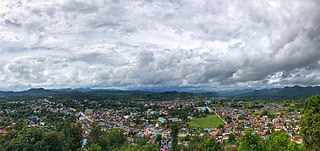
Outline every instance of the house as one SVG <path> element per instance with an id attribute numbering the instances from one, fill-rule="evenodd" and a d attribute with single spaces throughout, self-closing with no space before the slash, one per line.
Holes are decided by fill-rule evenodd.
<path id="1" fill-rule="evenodd" d="M 30 121 L 34 121 L 35 122 L 39 120 L 39 117 L 37 116 L 29 116 L 28 119 Z"/>
<path id="2" fill-rule="evenodd" d="M 165 118 L 159 117 L 158 120 L 159 122 L 164 123 L 167 121 Z"/>
<path id="3" fill-rule="evenodd" d="M 86 115 L 90 115 L 93 114 L 93 109 L 86 109 L 85 112 Z"/>
<path id="4" fill-rule="evenodd" d="M 0 129 L 0 134 L 3 134 L 8 132 L 8 131 L 4 129 Z"/>
<path id="5" fill-rule="evenodd" d="M 169 118 L 168 120 L 172 122 L 179 122 L 179 119 L 177 118 Z"/>

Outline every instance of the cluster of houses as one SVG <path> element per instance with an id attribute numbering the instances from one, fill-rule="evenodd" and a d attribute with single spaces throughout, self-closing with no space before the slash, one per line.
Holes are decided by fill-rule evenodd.
<path id="1" fill-rule="evenodd" d="M 37 100 L 32 100 L 26 101 L 25 100 L 23 104 L 16 104 L 13 106 L 9 106 L 4 110 L 0 110 L 0 120 L 6 124 L 5 126 L 0 127 L 1 128 L 9 127 L 15 125 L 17 121 L 22 121 L 26 123 L 28 127 L 32 127 L 43 126 L 47 125 L 48 122 L 55 122 L 51 121 L 53 117 L 52 115 L 55 114 L 58 119 L 55 120 L 61 121 L 66 115 L 69 115 L 74 113 L 77 111 L 74 109 L 69 107 L 65 107 L 62 103 L 53 102 L 46 99 L 35 99 Z"/>
<path id="2" fill-rule="evenodd" d="M 170 115 L 169 110 L 175 107 L 180 106 L 193 106 L 198 102 L 192 101 L 163 101 L 159 102 L 151 103 L 143 102 L 146 109 L 145 111 L 141 111 L 141 109 L 134 107 L 128 107 L 121 109 L 109 109 L 105 108 L 101 109 L 87 109 L 83 112 L 78 112 L 77 115 L 84 129 L 83 134 L 84 137 L 83 142 L 83 146 L 87 141 L 87 134 L 90 133 L 90 123 L 97 123 L 101 126 L 102 130 L 107 130 L 113 128 L 120 128 L 124 130 L 129 137 L 128 138 L 129 143 L 133 143 L 135 138 L 140 137 L 148 137 L 148 142 L 153 142 L 157 140 L 163 148 L 170 148 L 172 141 L 172 129 L 166 123 L 183 122 L 185 119 L 178 118 L 178 115 Z M 186 128 L 182 128 L 179 132 L 179 136 L 188 134 Z M 153 107 L 155 106 L 159 106 L 155 109 Z"/>
<path id="3" fill-rule="evenodd" d="M 302 118 L 303 114 L 299 112 L 289 112 L 284 110 L 287 108 L 277 105 L 267 105 L 261 109 L 265 110 L 269 110 L 265 108 L 270 108 L 273 110 L 277 110 L 280 112 L 273 113 L 273 116 L 263 115 L 257 114 L 251 110 L 241 110 L 229 107 L 225 107 L 215 108 L 215 113 L 223 119 L 229 123 L 222 128 L 215 131 L 219 134 L 217 138 L 225 140 L 228 139 L 228 135 L 232 133 L 236 136 L 241 135 L 244 131 L 248 129 L 252 130 L 252 133 L 258 133 L 262 138 L 268 139 L 268 134 L 270 134 L 273 130 L 278 131 L 283 130 L 287 132 L 290 136 L 292 140 L 298 143 L 302 143 L 302 139 L 299 133 L 300 128 L 298 124 Z"/>

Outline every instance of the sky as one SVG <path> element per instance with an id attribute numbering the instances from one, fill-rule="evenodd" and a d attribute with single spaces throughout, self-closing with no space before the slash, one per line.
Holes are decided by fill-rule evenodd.
<path id="1" fill-rule="evenodd" d="M 320 85 L 320 0 L 234 0 L 230 1 L 220 0 L 72 0 L 0 0 L 0 90 L 21 90 L 38 87 L 49 88 L 78 88 L 82 87 L 101 88 L 135 89 L 152 88 L 165 88 L 208 90 L 281 87 L 293 85 Z"/>

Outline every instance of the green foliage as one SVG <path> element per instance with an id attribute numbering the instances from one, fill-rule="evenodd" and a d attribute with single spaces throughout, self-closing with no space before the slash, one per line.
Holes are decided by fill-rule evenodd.
<path id="1" fill-rule="evenodd" d="M 178 141 L 178 138 L 177 140 L 178 136 L 178 132 L 181 127 L 182 126 L 177 123 L 176 123 L 171 126 L 172 130 L 172 138 L 173 136 L 172 145 L 172 149 L 175 150 L 173 151 L 178 150 L 178 143 L 177 145 Z"/>
<path id="2" fill-rule="evenodd" d="M 264 111 L 260 114 L 260 118 L 261 117 L 268 115 L 268 111 L 264 110 L 266 111 Z"/>
<path id="3" fill-rule="evenodd" d="M 216 141 L 215 137 L 210 137 L 212 138 L 206 137 L 194 136 L 190 138 L 189 137 L 190 141 L 188 147 L 184 147 L 183 150 L 186 151 L 196 151 L 223 151 L 223 144 L 220 143 Z"/>
<path id="4" fill-rule="evenodd" d="M 100 147 L 98 144 L 92 144 L 88 147 L 87 151 L 102 151 L 101 145 Z"/>
<path id="5" fill-rule="evenodd" d="M 223 151 L 224 149 L 223 150 L 223 145 L 222 145 L 218 143 L 217 142 L 215 138 L 213 137 L 209 139 L 208 142 L 207 141 L 204 147 L 205 147 L 205 151 Z"/>
<path id="6" fill-rule="evenodd" d="M 101 146 L 103 150 L 108 151 L 112 151 L 112 150 L 121 148 L 126 142 L 126 136 L 124 134 L 124 130 L 120 129 L 112 129 L 106 132 L 101 135 L 96 143 L 100 145 Z"/>
<path id="7" fill-rule="evenodd" d="M 136 145 L 128 145 L 124 146 L 119 149 L 115 149 L 114 151 L 141 151 L 140 147 Z"/>
<path id="8" fill-rule="evenodd" d="M 265 140 L 264 140 L 257 134 L 253 134 L 249 131 L 246 131 L 244 135 L 241 136 L 241 139 L 240 144 L 238 148 L 239 151 L 303 151 L 303 145 L 298 144 L 295 142 L 291 142 L 290 139 L 289 135 L 284 131 L 274 131 L 270 136 L 269 134 L 269 139 Z"/>
<path id="9" fill-rule="evenodd" d="M 143 146 L 147 144 L 147 141 L 150 139 L 147 137 L 135 137 L 134 139 L 134 143 L 140 146 Z"/>
<path id="10" fill-rule="evenodd" d="M 73 114 L 73 116 L 68 117 L 68 119 L 61 125 L 59 130 L 60 130 L 64 133 L 65 137 L 66 140 L 69 145 L 69 147 L 71 150 L 75 150 L 79 148 L 81 148 L 81 140 L 83 139 L 82 134 L 83 129 L 82 128 L 80 123 L 76 122 L 76 118 Z M 77 123 L 74 123 L 75 122 Z"/>
<path id="11" fill-rule="evenodd" d="M 320 97 L 318 94 L 317 96 L 313 96 L 309 98 L 305 101 L 304 113 L 304 117 L 302 118 L 301 125 L 301 132 L 303 135 L 303 139 L 306 150 L 320 150 Z"/>
<path id="12" fill-rule="evenodd" d="M 103 134 L 102 130 L 101 132 L 101 127 L 96 124 L 92 124 L 92 128 L 90 134 L 89 132 L 89 137 L 90 135 L 91 139 L 89 143 L 98 143 L 98 142 L 100 138 Z"/>
<path id="13" fill-rule="evenodd" d="M 269 137 L 269 139 L 267 143 L 267 149 L 270 150 L 280 151 L 285 150 L 287 149 L 290 142 L 290 140 L 289 136 L 286 132 L 282 131 L 277 131 L 279 132 L 273 132 Z"/>
<path id="14" fill-rule="evenodd" d="M 241 136 L 241 142 L 240 140 L 238 150 L 241 151 L 263 151 L 264 149 L 264 140 L 256 133 L 257 134 L 253 134 L 249 131 L 246 131 L 244 135 Z"/>
<path id="15" fill-rule="evenodd" d="M 43 139 L 41 143 L 42 143 L 41 146 L 42 144 L 41 150 L 46 151 L 62 151 L 67 150 L 67 145 L 65 141 L 64 140 L 64 135 L 61 133 L 55 131 L 45 132 Z"/>
<path id="16" fill-rule="evenodd" d="M 305 149 L 304 150 L 304 145 L 302 144 L 298 144 L 294 142 L 291 142 L 288 146 L 287 150 L 290 151 L 304 151 Z"/>
<path id="17" fill-rule="evenodd" d="M 147 151 L 159 151 L 160 147 L 157 145 L 153 143 L 150 143 L 146 145 L 141 148 L 142 150 Z"/>
<path id="18" fill-rule="evenodd" d="M 190 137 L 190 141 L 189 144 L 187 148 L 184 148 L 185 151 L 191 151 L 195 150 L 202 151 L 204 150 L 204 143 L 207 138 L 203 137 L 195 136 L 191 138 Z"/>
<path id="19" fill-rule="evenodd" d="M 68 145 L 65 140 L 64 134 L 60 132 L 49 130 L 42 128 L 29 128 L 31 129 L 27 129 L 19 131 L 14 130 L 9 132 L 9 133 L 2 135 L 0 135 L 0 150 L 9 151 L 14 151 L 18 150 L 25 151 L 23 150 L 32 151 L 36 151 L 40 150 L 47 151 L 64 151 L 68 150 Z"/>
<path id="20" fill-rule="evenodd" d="M 157 145 L 153 143 L 151 143 L 146 145 L 145 145 L 141 147 L 138 145 L 125 145 L 120 148 L 118 148 L 112 151 L 159 151 L 160 147 Z"/>
<path id="21" fill-rule="evenodd" d="M 236 140 L 236 139 L 235 135 L 231 133 L 230 135 L 229 133 L 229 141 L 232 142 Z"/>

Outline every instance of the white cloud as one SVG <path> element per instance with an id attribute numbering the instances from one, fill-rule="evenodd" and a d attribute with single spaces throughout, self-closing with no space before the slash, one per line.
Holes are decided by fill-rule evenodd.
<path id="1" fill-rule="evenodd" d="M 222 0 L 181 1 L 153 0 L 124 1 L 100 0 L 96 1 L 76 0 L 59 1 L 13 0 L 5 0 L 0 2 L 0 66 L 0 82 L 0 89 L 18 89 L 32 87 L 80 87 L 84 86 L 105 87 L 168 87 L 191 86 L 210 88 L 243 87 L 262 87 L 291 85 L 295 84 L 310 85 L 319 85 L 320 33 L 320 4 L 317 0 L 305 1 L 296 0 L 292 1 L 235 1 L 226 3 Z"/>

